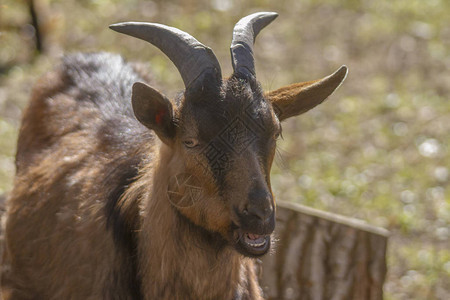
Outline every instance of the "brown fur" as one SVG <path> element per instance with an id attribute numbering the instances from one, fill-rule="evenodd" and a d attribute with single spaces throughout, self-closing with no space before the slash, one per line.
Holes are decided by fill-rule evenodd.
<path id="1" fill-rule="evenodd" d="M 174 105 L 173 117 L 163 122 L 176 122 L 176 134 L 165 134 L 172 123 L 154 129 L 160 140 L 133 118 L 129 102 L 131 82 L 145 80 L 118 57 L 105 54 L 91 54 L 69 59 L 63 66 L 42 78 L 36 86 L 29 106 L 25 112 L 19 137 L 16 161 L 17 171 L 13 190 L 8 200 L 2 290 L 6 299 L 262 299 L 255 273 L 253 259 L 237 246 L 236 225 L 258 234 L 271 234 L 274 224 L 251 219 L 246 220 L 241 215 L 248 205 L 259 205 L 263 213 L 273 213 L 274 206 L 269 177 L 275 146 L 275 134 L 279 128 L 279 123 L 269 100 L 275 98 L 281 111 L 288 111 L 294 100 L 284 100 L 301 92 L 296 87 L 269 94 L 269 99 L 264 97 L 256 81 L 244 82 L 238 78 L 231 78 L 221 86 L 222 103 L 214 104 L 209 99 L 217 96 L 216 92 L 205 91 L 200 95 L 184 95 Z M 184 148 L 183 143 L 187 136 L 198 136 L 200 141 L 209 141 L 211 145 L 222 145 L 214 139 L 236 118 L 243 119 L 251 130 L 247 137 L 255 138 L 243 148 L 219 149 L 226 159 L 226 171 L 216 170 L 208 156 L 199 150 Z M 201 190 L 190 206 L 178 207 L 168 199 L 169 182 L 174 175 L 186 172 L 198 178 Z M 241 147 L 245 140 L 237 141 L 232 147 Z M 202 98 L 202 103 L 188 97 Z M 323 102 L 323 95 L 314 101 Z"/>

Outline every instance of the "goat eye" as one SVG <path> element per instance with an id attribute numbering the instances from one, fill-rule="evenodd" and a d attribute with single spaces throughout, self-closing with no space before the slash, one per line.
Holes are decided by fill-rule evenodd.
<path id="1" fill-rule="evenodd" d="M 193 138 L 189 138 L 191 139 L 187 139 L 183 141 L 183 144 L 186 146 L 184 147 L 191 148 L 196 147 L 198 144 L 198 140 L 197 140 Z"/>
<path id="2" fill-rule="evenodd" d="M 277 131 L 274 135 L 274 139 L 277 140 L 281 137 L 282 138 L 283 138 L 282 133 L 282 128 L 280 124 L 278 131 L 277 129 Z"/>

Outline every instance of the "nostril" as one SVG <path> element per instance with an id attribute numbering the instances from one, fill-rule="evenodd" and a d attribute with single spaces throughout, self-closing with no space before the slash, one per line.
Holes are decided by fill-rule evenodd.
<path id="1" fill-rule="evenodd" d="M 264 211 L 260 209 L 256 208 L 252 209 L 251 209 L 249 213 L 251 214 L 249 215 L 255 216 L 261 220 L 264 220 L 265 219 L 264 215 Z"/>
<path id="2" fill-rule="evenodd" d="M 259 187 L 251 189 L 248 194 L 248 199 L 245 208 L 247 211 L 247 216 L 251 217 L 255 220 L 263 224 L 270 223 L 273 216 L 273 210 L 274 212 L 273 203 L 273 199 L 271 194 L 267 188 L 259 186 Z"/>
<path id="3" fill-rule="evenodd" d="M 260 219 L 261 221 L 266 222 L 269 220 L 272 214 L 273 209 L 270 207 L 253 206 L 249 206 L 243 213 L 247 215 L 251 215 L 256 217 Z M 246 210 L 246 214 L 245 212 Z"/>

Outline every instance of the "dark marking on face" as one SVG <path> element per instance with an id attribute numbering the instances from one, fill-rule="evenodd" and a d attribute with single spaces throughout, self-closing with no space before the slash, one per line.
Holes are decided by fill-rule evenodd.
<path id="1" fill-rule="evenodd" d="M 238 116 L 219 134 L 219 138 L 236 154 L 241 154 L 257 137 L 254 129 L 251 129 L 246 119 L 242 119 L 242 117 Z"/>
<path id="2" fill-rule="evenodd" d="M 278 120 L 274 119 L 274 115 L 269 102 L 263 96 L 262 90 L 256 80 L 235 77 L 231 77 L 228 81 L 224 82 L 220 94 L 205 93 L 203 98 L 191 104 L 190 112 L 198 130 L 198 138 L 202 143 L 202 149 L 197 161 L 204 167 L 206 172 L 212 172 L 215 182 L 223 189 L 226 174 L 232 170 L 233 163 L 243 158 L 243 153 L 250 152 L 254 155 L 261 156 L 261 161 L 265 163 L 272 160 L 268 158 L 274 145 L 272 142 L 274 134 L 278 127 Z M 265 166 L 263 170 L 268 170 L 271 166 Z"/>

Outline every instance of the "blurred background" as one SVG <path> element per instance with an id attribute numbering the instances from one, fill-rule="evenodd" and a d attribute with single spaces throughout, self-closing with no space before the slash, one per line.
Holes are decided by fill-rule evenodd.
<path id="1" fill-rule="evenodd" d="M 388 275 L 385 285 L 385 299 L 450 299 L 450 0 L 399 0 L 395 1 L 345 0 L 248 0 L 150 1 L 132 0 L 36 0 L 32 2 L 25 0 L 1 0 L 0 5 L 0 194 L 6 194 L 12 189 L 15 146 L 22 110 L 27 104 L 32 86 L 39 76 L 52 68 L 63 54 L 79 51 L 109 51 L 119 53 L 131 61 L 143 61 L 159 83 L 159 88 L 168 95 L 174 95 L 184 88 L 181 79 L 173 64 L 158 50 L 145 42 L 118 34 L 108 29 L 109 24 L 124 21 L 152 21 L 174 26 L 190 33 L 203 43 L 213 48 L 222 65 L 224 76 L 231 74 L 229 48 L 233 26 L 242 16 L 259 11 L 276 11 L 280 17 L 260 33 L 255 46 L 257 75 L 264 88 L 270 90 L 292 83 L 320 78 L 331 73 L 344 63 L 349 67 L 349 74 L 344 84 L 327 102 L 304 115 L 284 123 L 283 136 L 272 173 L 273 188 L 278 199 L 296 202 L 335 213 L 362 219 L 373 225 L 384 227 L 392 232 L 388 248 Z M 39 30 L 34 29 L 32 12 L 36 12 Z"/>

